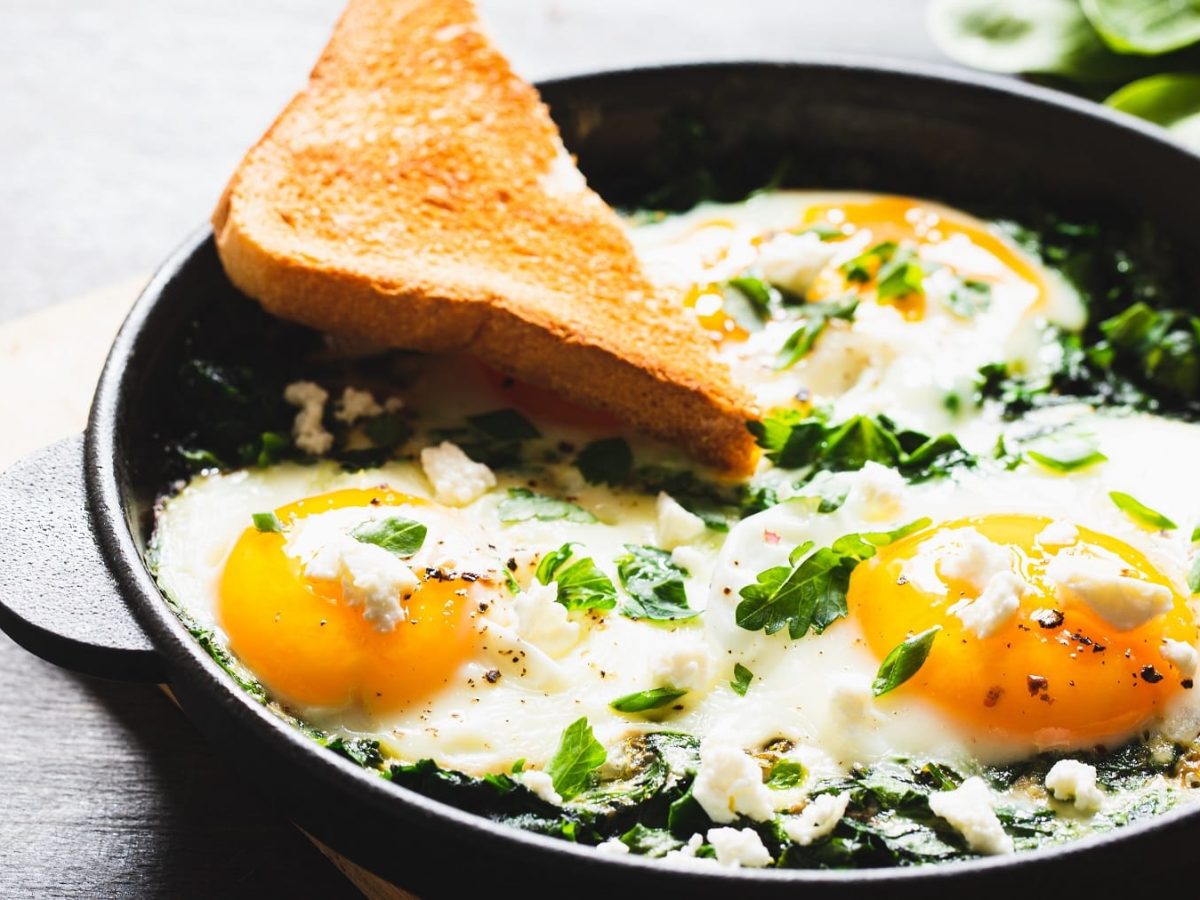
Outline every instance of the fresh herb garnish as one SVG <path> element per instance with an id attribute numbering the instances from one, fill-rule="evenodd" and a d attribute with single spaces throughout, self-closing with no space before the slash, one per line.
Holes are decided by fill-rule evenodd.
<path id="1" fill-rule="evenodd" d="M 809 353 L 831 319 L 852 320 L 859 302 L 858 298 L 852 294 L 826 301 L 806 303 L 799 308 L 802 319 L 802 323 L 787 339 L 778 353 L 775 366 L 777 370 L 788 369 Z"/>
<path id="2" fill-rule="evenodd" d="M 537 580 L 546 585 L 557 583 L 557 601 L 571 611 L 592 609 L 605 610 L 613 608 L 617 601 L 617 591 L 611 579 L 589 558 L 573 560 L 574 543 L 566 543 L 557 550 L 547 553 L 540 561 L 535 572 Z"/>
<path id="3" fill-rule="evenodd" d="M 1095 435 L 1077 428 L 1068 427 L 1022 442 L 1024 453 L 1028 458 L 1047 468 L 1064 473 L 1078 470 L 1108 460 L 1100 450 Z"/>
<path id="4" fill-rule="evenodd" d="M 923 281 L 926 273 L 913 251 L 907 248 L 899 248 L 879 269 L 877 275 L 877 295 L 880 300 L 897 299 L 924 294 Z"/>
<path id="5" fill-rule="evenodd" d="M 893 258 L 899 246 L 895 241 L 886 241 L 872 246 L 857 256 L 842 264 L 841 270 L 849 282 L 865 283 L 874 278 L 884 264 Z"/>
<path id="6" fill-rule="evenodd" d="M 740 276 L 728 280 L 726 284 L 737 291 L 750 302 L 754 311 L 758 318 L 765 319 L 769 316 L 774 294 L 771 286 L 761 279 L 747 276 Z"/>
<path id="7" fill-rule="evenodd" d="M 1193 594 L 1200 593 L 1200 555 L 1197 555 L 1193 561 L 1187 579 L 1187 583 L 1189 588 Z"/>
<path id="8" fill-rule="evenodd" d="M 741 696 L 745 696 L 754 678 L 754 673 L 741 663 L 736 663 L 734 667 L 734 679 L 728 683 L 734 692 Z"/>
<path id="9" fill-rule="evenodd" d="M 846 595 L 851 573 L 859 563 L 874 556 L 876 550 L 930 525 L 930 519 L 924 518 L 890 532 L 851 534 L 839 538 L 830 546 L 810 553 L 814 544 L 809 541 L 798 546 L 789 554 L 788 565 L 770 568 L 759 573 L 755 582 L 739 591 L 742 598 L 735 611 L 735 622 L 744 629 L 772 634 L 787 626 L 791 639 L 799 639 L 811 630 L 818 634 L 847 613 Z"/>
<path id="10" fill-rule="evenodd" d="M 660 687 L 633 693 L 623 696 L 611 702 L 610 706 L 617 711 L 629 713 L 638 713 L 657 709 L 672 703 L 688 693 L 687 689 L 679 689 L 668 686 Z"/>
<path id="11" fill-rule="evenodd" d="M 632 470 L 633 458 L 631 449 L 626 439 L 617 437 L 593 441 L 586 445 L 577 456 L 575 464 L 587 482 L 594 484 L 604 484 L 617 487 L 627 481 Z"/>
<path id="12" fill-rule="evenodd" d="M 805 768 L 800 762 L 784 759 L 776 762 L 772 767 L 765 783 L 768 788 L 775 790 L 784 790 L 796 787 L 803 783 L 808 774 Z"/>
<path id="13" fill-rule="evenodd" d="M 872 684 L 872 692 L 877 698 L 893 690 L 911 678 L 922 667 L 928 656 L 937 633 L 942 629 L 939 624 L 907 638 L 890 651 L 883 661 Z"/>
<path id="14" fill-rule="evenodd" d="M 283 524 L 275 512 L 267 512 L 265 513 L 256 513 L 252 514 L 252 519 L 254 526 L 258 532 L 262 533 L 283 532 Z"/>
<path id="15" fill-rule="evenodd" d="M 557 750 L 546 767 L 546 771 L 551 777 L 554 790 L 565 800 L 570 800 L 584 791 L 592 782 L 594 773 L 607 759 L 606 749 L 595 737 L 586 717 L 574 721 L 564 730 Z"/>
<path id="16" fill-rule="evenodd" d="M 427 527 L 422 523 L 399 517 L 390 517 L 382 520 L 365 522 L 353 529 L 350 533 L 352 537 L 361 542 L 378 546 L 399 557 L 405 558 L 410 557 L 422 547 L 427 534 Z"/>
<path id="17" fill-rule="evenodd" d="M 596 522 L 595 516 L 576 504 L 537 493 L 525 488 L 509 488 L 507 497 L 499 503 L 497 510 L 500 521 L 507 524 L 535 519 L 542 521 L 550 521 L 562 519 L 573 522 L 586 524 Z"/>
<path id="18" fill-rule="evenodd" d="M 990 307 L 992 296 L 991 285 L 986 282 L 969 279 L 959 279 L 954 287 L 945 298 L 945 305 L 953 313 L 961 318 L 968 319 L 973 318 L 986 310 Z"/>
<path id="19" fill-rule="evenodd" d="M 530 421 L 514 409 L 501 409 L 467 417 L 467 422 L 475 429 L 488 437 L 498 441 L 520 441 L 538 438 L 542 435 Z"/>
<path id="20" fill-rule="evenodd" d="M 1132 519 L 1148 526 L 1162 530 L 1172 530 L 1177 528 L 1177 524 L 1161 513 L 1146 506 L 1127 493 L 1113 491 L 1108 494 L 1116 505 Z"/>
<path id="21" fill-rule="evenodd" d="M 625 546 L 627 554 L 616 559 L 620 580 L 630 598 L 620 610 L 626 617 L 656 620 L 677 620 L 695 617 L 700 611 L 689 608 L 685 586 L 686 571 L 674 564 L 669 553 L 654 547 L 630 544 Z"/>

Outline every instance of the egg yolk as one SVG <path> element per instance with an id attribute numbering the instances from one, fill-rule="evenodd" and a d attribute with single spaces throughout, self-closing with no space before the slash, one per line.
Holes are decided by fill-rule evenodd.
<path id="1" fill-rule="evenodd" d="M 1120 631 L 1081 602 L 1061 603 L 1044 570 L 1057 548 L 1042 549 L 1035 538 L 1050 522 L 1048 518 L 1022 515 L 993 515 L 959 520 L 921 531 L 885 548 L 853 571 L 848 596 L 849 611 L 861 624 L 869 649 L 881 659 L 909 636 L 940 625 L 927 659 L 913 677 L 894 692 L 922 695 L 958 721 L 996 737 L 1078 745 L 1129 735 L 1146 722 L 1184 685 L 1161 652 L 1164 638 L 1195 643 L 1197 631 L 1187 602 L 1141 552 L 1112 537 L 1082 528 L 1070 553 L 1121 559 L 1126 575 L 1167 587 L 1174 597 L 1170 610 L 1131 630 Z M 988 539 L 1011 550 L 1012 569 L 1031 586 L 1016 612 L 988 637 L 979 638 L 950 610 L 955 604 L 980 593 L 968 583 L 945 578 L 946 594 L 928 593 L 905 575 L 923 545 L 944 530 L 971 527 Z"/>
<path id="2" fill-rule="evenodd" d="M 958 276 L 987 282 L 1016 280 L 1033 286 L 1037 292 L 1032 307 L 1042 303 L 1047 293 L 1044 279 L 1033 262 L 1008 239 L 980 222 L 945 209 L 900 196 L 881 196 L 867 200 L 811 207 L 804 218 L 807 224 L 826 223 L 838 226 L 847 237 L 865 235 L 864 250 L 887 240 L 913 247 L 921 259 L 948 266 Z M 850 286 L 841 271 L 832 268 L 823 273 L 809 293 L 813 299 L 841 294 Z M 882 301 L 894 305 L 907 320 L 919 320 L 925 315 L 925 296 L 919 292 Z"/>
<path id="3" fill-rule="evenodd" d="M 231 651 L 279 698 L 295 704 L 314 707 L 362 706 L 369 714 L 387 713 L 419 703 L 437 692 L 472 654 L 477 640 L 468 612 L 469 605 L 462 582 L 424 578 L 405 604 L 405 617 L 390 631 L 382 632 L 364 618 L 361 609 L 344 604 L 340 582 L 307 578 L 300 562 L 284 553 L 285 534 L 249 528 L 239 537 L 225 565 L 219 588 L 218 621 L 228 636 Z M 274 511 L 285 526 L 296 519 L 345 507 L 415 505 L 427 501 L 381 488 L 342 490 L 298 501 Z"/>

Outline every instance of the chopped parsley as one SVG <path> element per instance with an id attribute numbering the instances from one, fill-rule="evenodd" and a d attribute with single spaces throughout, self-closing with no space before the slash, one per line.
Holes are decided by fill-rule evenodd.
<path id="1" fill-rule="evenodd" d="M 1059 472 L 1066 473 L 1089 467 L 1107 460 L 1107 456 L 1100 452 L 1095 434 L 1072 427 L 1066 427 L 1022 442 L 1021 446 L 1026 457 L 1044 467 Z"/>
<path id="2" fill-rule="evenodd" d="M 557 550 L 546 553 L 535 570 L 535 577 L 544 585 L 557 584 L 557 601 L 571 611 L 595 609 L 600 610 L 612 609 L 617 604 L 617 591 L 612 581 L 595 563 L 591 558 L 574 559 L 574 543 L 566 543 Z"/>
<path id="3" fill-rule="evenodd" d="M 734 679 L 728 683 L 734 692 L 740 696 L 745 696 L 754 678 L 754 673 L 741 663 L 736 663 L 734 667 Z"/>
<path id="4" fill-rule="evenodd" d="M 778 761 L 773 765 L 765 782 L 768 788 L 775 790 L 784 790 L 796 787 L 802 784 L 807 776 L 807 772 L 804 766 L 798 761 L 783 759 Z"/>
<path id="5" fill-rule="evenodd" d="M 584 791 L 593 781 L 595 772 L 607 759 L 606 749 L 595 737 L 586 717 L 574 721 L 564 730 L 557 750 L 546 767 L 546 771 L 551 777 L 554 789 L 565 800 L 570 800 Z"/>
<path id="6" fill-rule="evenodd" d="M 907 638 L 890 651 L 883 661 L 872 684 L 872 693 L 877 697 L 887 694 L 907 681 L 922 667 L 928 656 L 937 633 L 942 629 L 939 624 Z"/>
<path id="7" fill-rule="evenodd" d="M 825 301 L 807 303 L 800 307 L 802 323 L 786 340 L 777 356 L 775 367 L 778 370 L 788 369 L 809 353 L 831 319 L 852 320 L 859 302 L 857 296 L 851 294 Z"/>
<path id="8" fill-rule="evenodd" d="M 363 543 L 376 545 L 401 558 L 411 557 L 422 547 L 427 534 L 427 527 L 421 523 L 399 517 L 390 517 L 382 520 L 363 523 L 351 531 L 351 536 Z"/>
<path id="9" fill-rule="evenodd" d="M 283 531 L 283 524 L 275 512 L 267 512 L 265 513 L 256 513 L 252 514 L 252 520 L 255 528 L 261 533 L 277 533 Z"/>
<path id="10" fill-rule="evenodd" d="M 594 441 L 586 445 L 580 452 L 575 461 L 576 466 L 587 481 L 592 484 L 605 484 L 611 486 L 619 486 L 629 479 L 633 464 L 633 455 L 627 440 L 617 437 Z"/>
<path id="11" fill-rule="evenodd" d="M 1172 530 L 1177 528 L 1177 524 L 1161 513 L 1145 505 L 1127 493 L 1113 491 L 1108 494 L 1116 506 L 1132 519 L 1144 525 L 1162 530 Z"/>
<path id="12" fill-rule="evenodd" d="M 594 523 L 596 519 L 594 515 L 576 504 L 544 495 L 525 488 L 509 488 L 507 497 L 499 503 L 497 510 L 500 521 L 507 524 L 535 519 L 542 521 L 564 520 L 583 524 Z"/>
<path id="13" fill-rule="evenodd" d="M 629 598 L 620 611 L 627 617 L 657 620 L 676 620 L 694 618 L 700 611 L 689 608 L 684 579 L 688 573 L 672 562 L 670 553 L 652 546 L 625 544 L 628 553 L 616 559 L 620 580 Z"/>
<path id="14" fill-rule="evenodd" d="M 670 704 L 686 695 L 689 691 L 668 686 L 664 686 L 638 692 L 623 696 L 611 702 L 610 706 L 617 711 L 629 713 L 637 713 L 654 710 Z"/>

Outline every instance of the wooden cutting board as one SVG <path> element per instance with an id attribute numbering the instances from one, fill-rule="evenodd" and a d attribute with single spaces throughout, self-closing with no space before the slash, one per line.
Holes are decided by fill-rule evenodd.
<path id="1" fill-rule="evenodd" d="M 109 347 L 131 305 L 147 279 L 135 278 L 17 319 L 0 323 L 0 383 L 10 388 L 0 392 L 0 422 L 21 422 L 21 428 L 4 429 L 0 438 L 0 471 L 35 449 L 84 430 L 93 393 Z M 358 866 L 306 833 L 307 837 L 362 894 L 374 900 L 417 900 L 414 896 Z"/>

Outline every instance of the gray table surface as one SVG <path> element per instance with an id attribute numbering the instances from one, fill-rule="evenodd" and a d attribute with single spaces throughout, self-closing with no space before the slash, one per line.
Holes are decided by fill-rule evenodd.
<path id="1" fill-rule="evenodd" d="M 150 271 L 187 232 L 206 218 L 229 171 L 304 78 L 342 4 L 334 0 L 3 0 L 0 17 L 0 321 Z M 352 889 L 302 836 L 212 755 L 200 736 L 157 688 L 101 682 L 68 674 L 31 657 L 0 634 L 0 896 L 354 896 Z M 532 78 L 634 63 L 721 58 L 786 58 L 816 51 L 928 60 L 939 59 L 923 28 L 923 0 L 480 0 L 487 23 L 520 71 Z"/>

